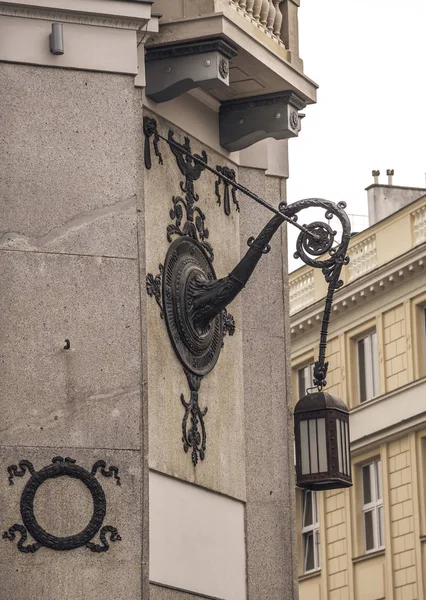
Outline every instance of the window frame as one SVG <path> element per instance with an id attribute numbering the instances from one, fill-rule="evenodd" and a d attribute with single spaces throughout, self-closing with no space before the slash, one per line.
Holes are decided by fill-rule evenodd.
<path id="1" fill-rule="evenodd" d="M 313 348 L 310 350 L 302 353 L 298 356 L 292 358 L 291 372 L 292 382 L 292 394 L 293 408 L 300 399 L 299 392 L 299 371 L 303 369 L 310 364 L 314 364 L 315 360 L 315 356 L 317 353 L 317 348 Z M 306 391 L 304 391 L 303 396 L 305 395 Z"/>
<path id="2" fill-rule="evenodd" d="M 383 352 L 383 331 L 381 315 L 379 314 L 374 317 L 361 322 L 352 329 L 345 332 L 345 345 L 347 372 L 346 385 L 346 393 L 347 403 L 350 409 L 356 408 L 369 403 L 366 401 L 361 403 L 359 399 L 360 395 L 359 391 L 358 364 L 358 349 L 357 345 L 358 341 L 365 337 L 370 333 L 375 331 L 377 334 L 377 344 L 379 373 L 378 388 L 378 396 L 384 393 L 385 387 L 385 383 L 384 362 L 380 361 L 380 357 Z"/>
<path id="3" fill-rule="evenodd" d="M 383 502 L 383 479 L 381 458 L 378 457 L 360 466 L 362 487 L 361 493 L 362 495 L 362 513 L 363 527 L 364 553 L 368 554 L 380 551 L 385 549 L 384 511 Z M 372 514 L 372 525 L 373 547 L 367 549 L 367 533 L 366 514 Z M 371 495 L 370 503 L 365 501 L 364 469 L 369 467 L 369 483 Z"/>
<path id="4" fill-rule="evenodd" d="M 378 340 L 377 329 L 373 328 L 356 339 L 357 370 L 358 388 L 358 400 L 361 405 L 379 396 L 380 392 L 379 360 L 378 351 Z M 361 369 L 360 358 L 360 343 L 365 342 L 364 346 L 365 350 L 364 355 L 364 370 Z M 365 396 L 363 399 L 363 390 L 365 390 Z"/>
<path id="5" fill-rule="evenodd" d="M 414 380 L 422 378 L 426 376 L 426 293 L 424 293 L 411 300 L 412 306 L 411 314 L 412 324 L 413 349 L 414 367 Z"/>
<path id="6" fill-rule="evenodd" d="M 320 534 L 319 511 L 319 497 L 318 492 L 309 490 L 303 490 L 301 498 L 301 527 L 302 549 L 302 575 L 312 574 L 321 570 L 321 555 Z M 308 546 L 307 541 L 312 535 L 314 567 L 311 569 L 307 569 L 307 556 Z M 307 504 L 306 497 L 311 494 L 312 523 L 309 525 L 304 525 L 305 521 L 305 512 Z"/>
<path id="7" fill-rule="evenodd" d="M 308 360 L 305 364 L 301 364 L 297 366 L 296 371 L 297 383 L 297 387 L 299 398 L 305 397 L 307 389 L 311 389 L 314 387 L 313 382 L 314 376 L 313 372 L 315 364 L 314 360 Z M 307 371 L 310 376 L 308 381 L 311 385 L 306 385 L 307 381 L 305 375 L 303 379 L 305 382 L 304 389 L 302 389 L 301 384 L 301 373 Z"/>

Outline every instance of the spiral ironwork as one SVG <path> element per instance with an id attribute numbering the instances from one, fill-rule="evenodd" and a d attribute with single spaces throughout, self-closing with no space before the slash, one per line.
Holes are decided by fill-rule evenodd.
<path id="1" fill-rule="evenodd" d="M 329 224 L 317 221 L 304 226 L 304 230 L 299 234 L 296 244 L 295 258 L 299 258 L 306 264 L 314 268 L 320 268 L 328 284 L 328 289 L 323 316 L 320 336 L 319 355 L 314 367 L 314 384 L 320 390 L 325 387 L 327 383 L 326 379 L 328 367 L 326 360 L 327 337 L 333 299 L 335 291 L 342 286 L 343 282 L 340 278 L 342 267 L 349 263 L 348 248 L 351 235 L 351 226 L 349 218 L 345 210 L 346 206 L 345 202 L 334 203 L 325 199 L 315 198 L 308 198 L 290 204 L 282 203 L 278 207 L 294 224 L 298 218 L 298 213 L 309 208 L 325 208 L 325 217 L 329 222 L 334 216 L 339 219 L 342 229 L 341 241 L 335 246 L 337 232 L 331 228 Z"/>

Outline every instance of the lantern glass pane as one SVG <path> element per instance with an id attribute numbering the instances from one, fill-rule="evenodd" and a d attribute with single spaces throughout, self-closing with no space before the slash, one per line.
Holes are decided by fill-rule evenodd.
<path id="1" fill-rule="evenodd" d="M 345 423 L 342 419 L 341 421 L 342 443 L 342 472 L 345 474 L 349 473 L 348 472 L 347 467 L 347 449 L 346 434 L 346 430 Z"/>
<path id="2" fill-rule="evenodd" d="M 311 473 L 319 473 L 318 458 L 318 450 L 317 433 L 316 420 L 309 420 L 309 437 L 310 449 L 311 469 Z"/>
<path id="3" fill-rule="evenodd" d="M 308 428 L 308 421 L 304 420 L 300 422 L 300 436 L 301 450 L 302 474 L 305 475 L 310 473 L 309 447 Z"/>
<path id="4" fill-rule="evenodd" d="M 339 472 L 343 472 L 343 446 L 341 422 L 340 419 L 336 419 L 336 432 L 338 451 L 338 468 Z"/>
<path id="5" fill-rule="evenodd" d="M 326 433 L 325 418 L 317 419 L 318 439 L 318 447 L 319 469 L 320 472 L 325 472 L 328 470 L 327 455 L 327 448 Z"/>
<path id="6" fill-rule="evenodd" d="M 349 477 L 351 472 L 350 457 L 350 448 L 349 443 L 350 445 L 349 434 L 349 426 L 348 422 L 344 422 L 345 438 L 345 458 L 346 470 L 345 472 Z"/>

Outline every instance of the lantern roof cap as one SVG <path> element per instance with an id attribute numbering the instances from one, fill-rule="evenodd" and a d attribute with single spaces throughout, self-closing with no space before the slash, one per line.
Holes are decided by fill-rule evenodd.
<path id="1" fill-rule="evenodd" d="M 295 408 L 294 413 L 297 414 L 308 412 L 323 410 L 338 410 L 345 413 L 348 413 L 348 409 L 345 403 L 339 398 L 330 394 L 329 392 L 319 391 L 315 391 L 317 392 L 309 393 L 299 400 Z"/>

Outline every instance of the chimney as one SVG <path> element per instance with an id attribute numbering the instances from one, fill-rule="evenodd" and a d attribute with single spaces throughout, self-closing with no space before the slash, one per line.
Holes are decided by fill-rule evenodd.
<path id="1" fill-rule="evenodd" d="M 418 199 L 426 194 L 426 188 L 415 188 L 400 186 L 395 186 L 393 183 L 394 169 L 387 169 L 386 172 L 388 179 L 387 184 L 380 184 L 379 179 L 380 171 L 376 170 L 371 171 L 374 178 L 374 183 L 366 188 L 368 197 L 368 205 L 369 227 L 382 220 Z"/>
<path id="2" fill-rule="evenodd" d="M 374 178 L 374 184 L 377 185 L 379 184 L 379 179 L 378 179 L 380 175 L 380 171 L 378 170 L 374 170 L 373 169 L 372 174 Z"/>

